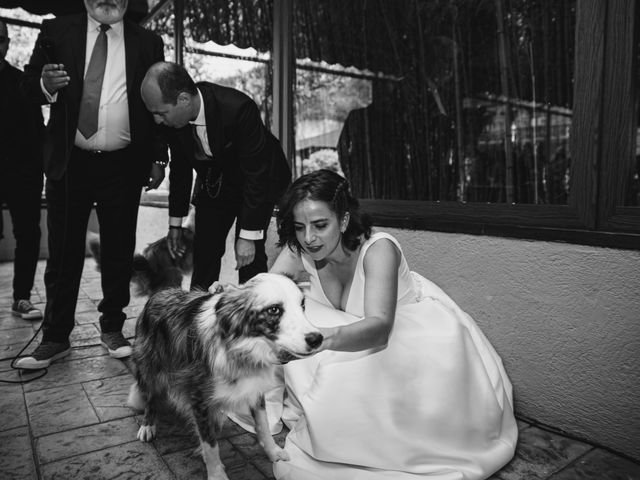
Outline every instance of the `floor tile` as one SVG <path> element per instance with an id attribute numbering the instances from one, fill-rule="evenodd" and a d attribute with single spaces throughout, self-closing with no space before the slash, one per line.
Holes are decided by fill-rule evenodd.
<path id="1" fill-rule="evenodd" d="M 15 316 L 11 314 L 2 314 L 0 317 L 0 331 L 13 329 L 20 328 L 31 328 L 32 320 L 25 320 L 19 317 Z"/>
<path id="2" fill-rule="evenodd" d="M 36 471 L 33 459 L 30 440 L 27 427 L 19 427 L 15 429 L 0 432 L 0 470 L 1 478 L 15 480 L 33 480 L 36 476 Z"/>
<path id="3" fill-rule="evenodd" d="M 206 479 L 206 469 L 198 448 L 189 448 L 184 450 L 167 454 L 162 457 L 177 479 L 204 480 Z"/>
<path id="4" fill-rule="evenodd" d="M 246 433 L 246 430 L 245 430 L 237 424 L 228 418 L 224 422 L 222 430 L 220 433 L 220 438 L 228 438 L 236 435 L 240 435 Z"/>
<path id="5" fill-rule="evenodd" d="M 134 411 L 126 405 L 130 387 L 134 382 L 133 376 L 127 372 L 125 375 L 83 383 L 83 386 L 101 422 L 135 415 Z"/>
<path id="6" fill-rule="evenodd" d="M 133 418 L 130 417 L 92 425 L 49 435 L 43 436 L 37 439 L 36 448 L 40 463 L 46 463 L 119 445 L 132 442 L 136 440 L 138 425 Z"/>
<path id="7" fill-rule="evenodd" d="M 199 452 L 192 449 L 182 451 L 162 456 L 178 479 L 183 479 L 206 480 L 206 467 Z M 228 441 L 224 440 L 220 440 L 220 455 L 222 462 L 225 466 L 226 473 L 230 480 L 265 480 L 266 478 L 255 466 L 245 460 L 238 451 L 234 449 Z"/>
<path id="8" fill-rule="evenodd" d="M 161 455 L 197 448 L 200 444 L 194 427 L 188 422 L 181 417 L 174 413 L 163 412 L 159 420 L 157 427 L 157 437 L 153 442 L 154 446 Z"/>
<path id="9" fill-rule="evenodd" d="M 133 318 L 128 318 L 125 322 L 123 326 L 122 331 L 123 335 L 127 338 L 131 338 L 135 337 L 135 326 L 136 328 L 137 317 Z"/>
<path id="10" fill-rule="evenodd" d="M 25 393 L 26 401 L 33 434 L 37 437 L 48 434 L 97 423 L 99 420 L 81 385 L 76 384 Z"/>
<path id="11" fill-rule="evenodd" d="M 22 426 L 28 426 L 27 414 L 21 385 L 4 384 L 0 383 L 0 430 L 7 430 Z M 1 378 L 8 379 L 9 377 L 3 375 Z"/>
<path id="12" fill-rule="evenodd" d="M 99 335 L 95 335 L 97 336 L 79 339 L 71 344 L 75 348 L 81 348 L 81 349 L 93 347 L 97 347 L 101 348 L 101 340 Z M 106 353 L 108 352 L 105 349 L 102 350 Z"/>
<path id="13" fill-rule="evenodd" d="M 229 440 L 235 448 L 239 450 L 243 456 L 253 464 L 266 476 L 272 476 L 272 463 L 266 456 L 262 448 L 258 443 L 257 438 L 254 434 L 248 433 L 244 433 L 244 434 L 232 437 Z"/>
<path id="14" fill-rule="evenodd" d="M 99 321 L 100 313 L 96 311 L 94 306 L 93 311 L 89 311 L 81 312 L 80 313 L 76 312 L 74 316 L 76 325 L 82 325 L 91 324 L 98 325 L 99 329 Z"/>
<path id="15" fill-rule="evenodd" d="M 34 333 L 30 325 L 22 326 L 21 327 L 12 329 L 0 330 L 0 345 L 6 345 L 20 343 L 26 343 L 32 338 Z"/>
<path id="16" fill-rule="evenodd" d="M 0 345 L 0 358 L 5 359 L 12 359 L 18 355 L 23 349 L 27 345 L 27 341 L 23 343 L 16 343 L 8 345 Z M 23 355 L 27 354 L 35 349 L 39 343 L 39 337 L 38 336 L 28 347 L 22 354 Z"/>
<path id="17" fill-rule="evenodd" d="M 85 313 L 89 314 L 90 313 L 94 314 L 95 318 L 99 317 L 99 313 L 97 310 L 97 304 L 92 301 L 88 300 L 79 300 L 76 304 L 76 315 Z"/>
<path id="18" fill-rule="evenodd" d="M 11 367 L 11 363 L 12 359 L 10 358 L 5 360 L 0 360 L 0 373 L 5 372 L 11 372 L 12 368 Z M 7 377 L 0 375 L 0 378 L 6 379 L 9 377 Z"/>
<path id="19" fill-rule="evenodd" d="M 583 480 L 640 480 L 640 465 L 601 449 L 594 449 L 558 473 L 549 477 L 549 480 L 572 480 L 576 479 Z"/>
<path id="20" fill-rule="evenodd" d="M 61 362 L 67 362 L 82 359 L 94 357 L 102 357 L 108 355 L 107 351 L 104 347 L 97 345 L 91 344 L 88 346 L 84 346 L 80 345 L 80 342 L 75 342 L 71 352 L 68 356 L 61 360 Z M 99 338 L 95 336 L 95 343 L 99 342 Z"/>
<path id="21" fill-rule="evenodd" d="M 94 338 L 100 335 L 100 331 L 95 324 L 85 324 L 81 325 L 76 325 L 73 329 L 70 336 L 70 341 L 73 345 L 80 340 L 90 338 Z"/>
<path id="22" fill-rule="evenodd" d="M 46 376 L 39 380 L 25 385 L 25 391 L 31 391 L 71 384 L 80 383 L 121 375 L 128 372 L 127 367 L 120 361 L 107 356 L 82 359 L 66 362 L 58 362 L 54 363 L 48 368 L 48 372 Z"/>
<path id="23" fill-rule="evenodd" d="M 563 468 L 575 459 L 582 455 L 592 448 L 588 445 L 532 426 L 523 430 L 520 434 L 514 459 L 496 475 L 501 479 L 506 480 L 530 480 L 545 479 L 551 474 Z"/>
<path id="24" fill-rule="evenodd" d="M 174 480 L 174 478 L 155 450 L 150 445 L 137 441 L 120 445 L 46 464 L 42 466 L 42 480 L 69 480 L 73 479 L 112 480 Z"/>

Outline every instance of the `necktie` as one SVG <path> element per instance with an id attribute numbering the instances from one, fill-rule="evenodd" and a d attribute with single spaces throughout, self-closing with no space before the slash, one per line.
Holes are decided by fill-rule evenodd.
<path id="1" fill-rule="evenodd" d="M 99 33 L 94 46 L 90 59 L 88 68 L 84 80 L 82 97 L 78 121 L 78 129 L 83 136 L 88 139 L 96 133 L 98 128 L 98 112 L 107 56 L 108 45 L 106 32 L 111 26 L 101 23 Z"/>
<path id="2" fill-rule="evenodd" d="M 194 124 L 192 124 L 192 134 L 194 141 L 194 156 L 196 160 L 201 161 L 208 161 L 212 159 L 212 157 L 206 154 L 202 143 L 200 138 L 197 133 L 197 126 Z"/>

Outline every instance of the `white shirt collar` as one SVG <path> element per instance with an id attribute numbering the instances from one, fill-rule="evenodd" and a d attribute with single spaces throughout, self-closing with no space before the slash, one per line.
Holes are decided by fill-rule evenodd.
<path id="1" fill-rule="evenodd" d="M 195 120 L 188 122 L 199 126 L 206 126 L 206 119 L 205 114 L 204 103 L 203 98 L 201 93 L 198 88 L 197 90 L 200 101 L 200 108 L 197 116 Z"/>
<path id="2" fill-rule="evenodd" d="M 95 31 L 99 30 L 100 23 L 93 18 L 89 15 L 87 15 L 88 21 L 88 32 Z M 123 20 L 110 25 L 111 29 L 116 35 L 120 36 L 123 31 Z"/>

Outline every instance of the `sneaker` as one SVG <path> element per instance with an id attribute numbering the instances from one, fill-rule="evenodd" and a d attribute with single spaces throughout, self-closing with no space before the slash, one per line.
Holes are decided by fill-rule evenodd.
<path id="1" fill-rule="evenodd" d="M 110 332 L 101 334 L 101 345 L 107 349 L 111 357 L 119 359 L 130 356 L 132 352 L 131 344 L 126 340 L 121 332 Z"/>
<path id="2" fill-rule="evenodd" d="M 66 356 L 71 352 L 71 348 L 69 342 L 60 343 L 54 342 L 42 341 L 38 347 L 32 352 L 30 356 L 20 358 L 16 361 L 15 366 L 21 369 L 40 369 L 49 367 L 51 363 Z"/>
<path id="3" fill-rule="evenodd" d="M 28 300 L 23 299 L 21 300 L 16 300 L 12 305 L 12 313 L 24 319 L 33 320 L 42 318 L 42 312 L 38 309 L 34 307 L 32 303 Z"/>

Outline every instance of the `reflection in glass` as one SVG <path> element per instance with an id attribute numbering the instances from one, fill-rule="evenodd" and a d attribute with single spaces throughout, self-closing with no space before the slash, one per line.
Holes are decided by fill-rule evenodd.
<path id="1" fill-rule="evenodd" d="M 625 206 L 640 206 L 640 127 L 640 105 L 637 101 L 636 106 L 636 146 L 634 158 L 627 175 L 628 180 L 625 192 Z M 640 36 L 638 36 L 635 47 L 636 62 L 635 65 L 636 70 L 635 77 L 640 80 Z M 638 23 L 640 20 L 640 10 L 639 8 L 636 17 L 636 30 L 639 26 Z M 635 86 L 637 89 L 640 84 L 636 79 Z M 636 97 L 638 96 L 637 92 Z"/>
<path id="2" fill-rule="evenodd" d="M 374 9 L 365 1 L 301 0 L 294 2 L 294 49 L 298 59 L 324 60 L 334 73 L 332 78 L 318 76 L 316 83 L 302 81 L 299 66 L 296 89 L 297 153 L 304 169 L 308 156 L 306 139 L 315 136 L 304 130 L 310 119 L 337 121 L 344 115 L 337 112 L 352 100 L 353 108 L 344 119 L 335 149 L 340 167 L 360 198 L 552 204 L 567 204 L 571 154 L 569 147 L 571 120 L 575 17 L 575 0 L 536 2 L 521 0 L 498 0 L 487 2 L 417 2 L 406 0 L 379 3 Z M 368 79 L 370 98 L 363 102 L 362 85 L 333 88 L 346 66 Z M 335 124 L 325 125 L 335 141 Z"/>

